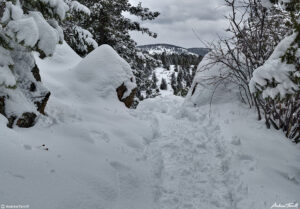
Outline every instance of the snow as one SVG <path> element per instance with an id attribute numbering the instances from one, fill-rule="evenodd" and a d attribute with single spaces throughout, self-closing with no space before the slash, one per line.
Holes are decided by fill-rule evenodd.
<path id="1" fill-rule="evenodd" d="M 14 76 L 9 68 L 10 67 L 5 66 L 4 67 L 0 67 L 0 86 L 4 85 L 8 87 L 12 87 L 16 85 L 16 81 Z"/>
<path id="2" fill-rule="evenodd" d="M 56 46 L 59 42 L 59 36 L 57 31 L 52 27 L 49 24 L 43 17 L 41 13 L 37 12 L 31 12 L 30 11 L 29 16 L 33 17 L 36 23 L 37 24 L 39 37 L 38 48 L 44 52 L 46 56 L 49 56 L 53 54 L 55 50 Z"/>
<path id="3" fill-rule="evenodd" d="M 77 46 L 81 51 L 88 52 L 88 47 L 91 46 L 95 49 L 98 47 L 98 43 L 93 39 L 93 36 L 89 31 L 82 28 L 78 26 L 76 26 L 74 27 L 75 33 L 78 37 L 77 38 L 79 39 L 79 43 L 87 43 L 85 44 L 81 44 Z"/>
<path id="4" fill-rule="evenodd" d="M 83 86 L 79 86 L 76 84 L 77 91 L 81 93 L 82 90 L 95 93 L 96 95 L 90 94 L 92 93 L 86 94 L 82 91 L 82 96 L 85 96 L 90 99 L 98 95 L 102 97 L 109 97 L 116 98 L 116 89 L 123 84 L 126 86 L 127 90 L 123 96 L 125 98 L 129 96 L 132 90 L 136 88 L 135 79 L 129 64 L 123 59 L 108 45 L 102 45 L 93 51 L 88 55 L 75 67 L 74 71 L 76 74 L 76 81 L 86 84 Z"/>
<path id="5" fill-rule="evenodd" d="M 132 75 L 127 63 L 122 59 L 108 46 L 101 46 L 82 60 L 66 43 L 58 46 L 52 57 L 41 60 L 36 52 L 35 57 L 40 69 L 43 83 L 52 93 L 46 109 L 47 116 L 40 116 L 37 125 L 30 129 L 16 128 L 12 130 L 6 128 L 7 120 L 0 115 L 0 186 L 0 204 L 15 205 L 30 205 L 30 208 L 61 209 L 103 208 L 108 209 L 168 209 L 177 208 L 184 209 L 215 208 L 233 209 L 253 209 L 270 208 L 275 202 L 284 204 L 299 202 L 300 180 L 300 155 L 299 148 L 286 139 L 280 132 L 265 129 L 265 125 L 257 121 L 255 112 L 246 108 L 234 99 L 213 103 L 211 115 L 209 101 L 199 93 L 197 99 L 198 108 L 183 98 L 170 95 L 161 96 L 141 102 L 137 110 L 127 109 L 117 98 L 115 88 L 123 82 L 129 82 Z"/>
<path id="6" fill-rule="evenodd" d="M 1 66 L 5 66 L 12 65 L 13 63 L 13 61 L 11 57 L 10 56 L 10 51 L 7 50 L 2 47 L 0 47 L 0 64 Z"/>
<path id="7" fill-rule="evenodd" d="M 1 19 L 1 22 L 5 23 L 9 21 L 10 17 L 13 20 L 17 20 L 21 19 L 21 18 L 23 15 L 23 11 L 19 6 L 11 4 L 13 3 L 11 2 L 6 2 L 6 6 L 5 10 Z"/>
<path id="8" fill-rule="evenodd" d="M 31 208 L 57 209 L 62 208 L 121 208 L 125 209 L 138 208 L 152 208 L 152 194 L 149 185 L 147 163 L 138 160 L 144 151 L 144 140 L 152 140 L 152 133 L 147 122 L 133 117 L 123 103 L 119 102 L 115 91 L 115 98 L 97 96 L 97 89 L 88 88 L 89 84 L 96 87 L 97 82 L 94 77 L 96 72 L 103 72 L 96 78 L 104 79 L 106 70 L 115 70 L 116 77 L 110 77 L 105 79 L 116 78 L 116 83 L 121 76 L 117 74 L 125 70 L 124 76 L 128 76 L 127 66 L 108 45 L 100 48 L 83 60 L 65 44 L 56 48 L 58 48 L 53 57 L 42 60 L 36 55 L 37 62 L 41 69 L 41 75 L 45 86 L 51 90 L 52 94 L 46 110 L 48 117 L 41 116 L 36 126 L 32 129 L 17 129 L 11 130 L 4 128 L 5 120 L 1 121 L 1 127 L 6 130 L 0 132 L 0 164 L 3 168 L 0 172 L 0 183 L 1 203 L 12 204 L 29 204 Z M 79 69 L 88 61 L 92 61 L 99 53 L 106 57 L 106 61 L 112 61 L 111 68 L 102 61 L 93 60 L 97 68 L 87 67 Z M 73 89 L 75 84 L 82 87 L 80 94 Z M 123 69 L 115 69 L 116 66 L 123 67 Z M 84 80 L 80 80 L 80 76 L 84 76 Z M 93 100 L 87 100 L 86 96 Z"/>
<path id="9" fill-rule="evenodd" d="M 139 46 L 142 51 L 147 51 L 150 55 L 154 55 L 156 54 L 160 55 L 164 53 L 167 55 L 178 54 L 182 54 L 198 56 L 198 54 L 191 52 L 188 49 L 176 46 L 161 44 L 163 45 L 149 45 Z"/>
<path id="10" fill-rule="evenodd" d="M 211 62 L 210 58 L 210 54 L 207 54 L 203 59 L 199 65 L 197 69 L 195 77 L 186 99 L 186 103 L 191 103 L 196 106 L 212 102 L 216 103 L 220 103 L 227 102 L 232 100 L 236 100 L 237 98 L 236 88 L 226 80 L 215 85 L 214 84 L 214 79 L 221 80 L 227 76 L 228 72 L 227 67 L 223 65 L 218 63 L 214 64 L 210 64 Z"/>
<path id="11" fill-rule="evenodd" d="M 163 98 L 147 99 L 138 106 L 139 117 L 152 119 L 152 127 L 156 127 L 156 137 L 147 148 L 146 158 L 152 162 L 157 208 L 190 208 L 194 209 L 203 208 L 232 208 L 245 209 L 252 208 L 256 209 L 269 208 L 276 202 L 286 203 L 299 202 L 299 159 L 299 148 L 289 142 L 281 133 L 265 129 L 265 124 L 257 122 L 255 112 L 236 102 L 214 104 L 212 113 L 210 113 L 209 101 L 203 102 L 201 106 L 195 108 L 186 104 L 182 106 L 183 99 L 179 97 L 169 96 Z"/>
<path id="12" fill-rule="evenodd" d="M 89 8 L 88 8 L 84 5 L 81 4 L 77 1 L 72 1 L 70 7 L 70 9 L 78 12 L 82 12 L 87 15 L 90 16 L 91 12 L 90 12 Z"/>
<path id="13" fill-rule="evenodd" d="M 176 77 L 177 75 L 177 73 L 174 71 L 175 67 L 176 66 L 172 65 L 170 66 L 170 70 L 164 69 L 166 68 L 159 67 L 154 70 L 155 75 L 156 73 L 157 83 L 157 87 L 159 88 L 161 84 L 163 78 L 164 79 L 165 79 L 167 83 L 167 90 L 161 90 L 160 88 L 160 95 L 165 96 L 169 95 L 173 95 L 174 93 L 174 91 L 171 85 L 171 79 L 172 73 L 174 73 L 175 72 Z"/>
<path id="14" fill-rule="evenodd" d="M 254 71 L 253 76 L 249 84 L 251 92 L 254 93 L 258 91 L 262 91 L 263 98 L 271 97 L 273 100 L 279 94 L 281 98 L 285 98 L 286 94 L 291 94 L 298 90 L 298 86 L 291 80 L 291 73 L 296 71 L 295 65 L 282 62 L 281 58 L 285 53 L 295 39 L 297 34 L 295 33 L 292 35 L 287 37 L 279 43 L 279 45 L 275 49 L 273 53 L 269 59 L 265 63 L 265 64 Z M 268 84 L 275 81 L 276 83 L 274 87 L 269 87 Z"/>
<path id="15" fill-rule="evenodd" d="M 10 36 L 13 37 L 16 32 L 16 40 L 18 43 L 25 42 L 23 43 L 27 46 L 33 47 L 37 42 L 39 38 L 39 30 L 36 23 L 32 17 L 29 18 L 25 18 L 13 21 L 10 21 L 7 26 L 7 29 L 12 32 L 10 32 Z"/>
<path id="16" fill-rule="evenodd" d="M 68 5 L 63 1 L 65 0 L 38 0 L 46 4 L 49 4 L 51 8 L 53 8 L 55 12 L 60 18 L 61 20 L 65 19 L 65 17 L 66 13 L 69 9 Z"/>

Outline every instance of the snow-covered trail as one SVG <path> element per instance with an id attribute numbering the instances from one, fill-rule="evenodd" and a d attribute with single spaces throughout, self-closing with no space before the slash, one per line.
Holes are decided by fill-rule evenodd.
<path id="1" fill-rule="evenodd" d="M 228 161 L 230 160 L 229 154 L 220 132 L 220 126 L 210 118 L 207 111 L 193 113 L 194 115 L 192 119 L 184 116 L 187 112 L 177 112 L 180 108 L 182 99 L 178 98 L 176 105 L 174 105 L 174 98 L 170 99 L 166 97 L 158 101 L 153 101 L 153 103 L 143 104 L 141 108 L 145 111 L 143 115 L 152 118 L 153 126 L 157 128 L 157 134 L 155 140 L 148 145 L 147 152 L 147 156 L 151 162 L 152 160 L 154 180 L 156 181 L 155 190 L 157 204 L 157 208 L 162 209 L 178 208 L 183 209 L 207 208 L 211 209 L 218 208 L 236 208 L 237 194 L 233 193 L 234 189 L 231 185 L 236 185 L 239 180 L 237 176 L 229 173 Z"/>
<path id="2" fill-rule="evenodd" d="M 138 109 L 138 116 L 152 121 L 152 127 L 155 133 L 155 139 L 147 145 L 145 156 L 152 166 L 153 183 L 156 209 L 213 209 L 217 208 L 228 209 L 250 209 L 270 208 L 274 202 L 298 202 L 297 196 L 289 196 L 287 191 L 299 191 L 298 177 L 284 179 L 277 176 L 271 175 L 274 181 L 268 182 L 269 174 L 269 156 L 258 149 L 256 154 L 252 142 L 266 140 L 264 146 L 271 147 L 270 143 L 275 143 L 274 146 L 283 139 L 279 136 L 272 136 L 275 140 L 271 142 L 266 139 L 264 125 L 255 122 L 255 114 L 245 108 L 237 107 L 231 104 L 217 105 L 214 109 L 214 114 L 210 116 L 209 105 L 205 105 L 199 108 L 183 106 L 184 99 L 172 96 L 153 99 L 143 102 Z M 274 164 L 278 166 L 286 165 L 286 162 L 291 162 L 291 156 L 285 156 L 281 159 L 275 156 Z M 251 126 L 246 131 L 240 119 L 248 118 L 257 126 Z M 291 171 L 289 167 L 284 175 L 289 176 L 295 176 L 298 171 Z M 286 190 L 282 187 L 282 182 L 289 183 L 291 187 Z M 248 133 L 254 130 L 254 135 Z M 274 182 L 279 184 L 274 186 Z"/>

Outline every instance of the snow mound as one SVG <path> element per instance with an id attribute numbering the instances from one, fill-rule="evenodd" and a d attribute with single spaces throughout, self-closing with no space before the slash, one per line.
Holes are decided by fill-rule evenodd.
<path id="1" fill-rule="evenodd" d="M 124 99 L 129 96 L 132 90 L 136 88 L 135 78 L 130 67 L 128 63 L 117 54 L 110 46 L 106 45 L 102 45 L 93 51 L 78 64 L 74 69 L 76 80 L 83 84 L 79 89 L 89 90 L 95 92 L 98 96 L 103 97 L 108 97 L 112 96 L 116 98 L 116 89 L 123 84 L 126 86 L 127 90 L 123 96 Z M 86 96 L 88 97 L 95 96 L 89 93 Z"/>
<path id="2" fill-rule="evenodd" d="M 126 77 L 122 79 L 115 74 L 126 75 L 130 72 L 126 65 L 109 46 L 105 46 L 83 60 L 65 43 L 58 46 L 53 56 L 41 60 L 36 52 L 35 58 L 45 85 L 52 93 L 46 108 L 47 116 L 40 116 L 35 127 L 28 129 L 18 129 L 10 130 L 5 127 L 7 120 L 0 115 L 0 164 L 2 168 L 0 172 L 0 198 L 3 203 L 12 204 L 16 202 L 30 205 L 30 208 L 59 209 L 103 208 L 108 209 L 128 209 L 137 208 L 154 209 L 150 177 L 150 165 L 144 158 L 145 143 L 152 140 L 154 136 L 150 122 L 137 118 L 130 113 L 134 111 L 126 108 L 118 99 L 115 88 L 113 97 L 92 97 L 96 92 L 94 87 L 103 88 L 101 82 L 111 79 L 111 82 L 126 82 Z M 80 76 L 87 78 L 86 82 L 79 82 Z M 94 68 L 90 62 L 94 63 L 98 67 Z M 30 187 L 34 192 L 26 192 Z M 118 83 L 110 84 L 110 86 L 115 87 Z M 109 74 L 109 68 L 115 76 Z M 106 58 L 108 65 L 103 65 Z"/>
<path id="3" fill-rule="evenodd" d="M 281 58 L 285 53 L 295 39 L 297 34 L 294 34 L 281 41 L 274 51 L 270 58 L 266 61 L 264 65 L 258 68 L 254 71 L 253 76 L 249 84 L 251 92 L 254 93 L 258 91 L 262 91 L 263 98 L 271 97 L 273 100 L 278 94 L 283 99 L 287 94 L 291 94 L 298 90 L 298 86 L 292 81 L 291 76 L 296 70 L 295 65 L 289 64 L 282 62 Z M 271 87 L 270 83 L 275 82 L 274 87 Z M 298 54 L 300 51 L 298 48 Z M 297 76 L 297 74 L 294 75 Z"/>
<path id="4" fill-rule="evenodd" d="M 210 64 L 211 60 L 209 58 L 209 53 L 203 59 L 199 65 L 197 69 L 195 77 L 192 85 L 186 98 L 186 104 L 192 104 L 195 106 L 211 103 L 211 102 L 216 103 L 227 102 L 237 97 L 236 96 L 233 85 L 223 79 L 223 82 L 217 82 L 215 81 L 225 77 L 228 71 L 224 65 L 218 63 L 214 64 Z"/>

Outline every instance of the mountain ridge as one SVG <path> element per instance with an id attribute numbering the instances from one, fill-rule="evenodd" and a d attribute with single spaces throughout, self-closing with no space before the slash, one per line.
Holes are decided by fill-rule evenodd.
<path id="1" fill-rule="evenodd" d="M 142 45 L 136 46 L 140 49 L 144 51 L 146 51 L 150 54 L 161 54 L 164 52 L 166 52 L 168 54 L 173 54 L 171 53 L 178 54 L 184 54 L 205 56 L 210 50 L 209 48 L 199 47 L 185 48 L 180 46 L 169 44 L 164 43 L 161 43 L 157 44 L 152 44 Z"/>

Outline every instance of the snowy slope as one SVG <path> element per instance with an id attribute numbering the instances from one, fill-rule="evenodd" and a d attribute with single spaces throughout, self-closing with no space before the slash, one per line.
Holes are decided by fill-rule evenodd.
<path id="1" fill-rule="evenodd" d="M 154 70 L 155 76 L 156 74 L 157 81 L 157 85 L 159 88 L 162 82 L 162 79 L 165 79 L 167 83 L 167 90 L 160 90 L 160 95 L 165 96 L 170 95 L 174 95 L 174 91 L 171 85 L 171 79 L 172 73 L 175 73 L 176 77 L 178 73 L 176 72 L 174 72 L 174 65 L 171 65 L 170 68 L 170 70 L 164 69 L 166 68 L 159 67 Z"/>
<path id="2" fill-rule="evenodd" d="M 104 46 L 83 61 L 65 44 L 59 47 L 53 57 L 41 60 L 36 56 L 44 84 L 52 93 L 46 111 L 48 116 L 39 118 L 37 125 L 30 129 L 17 129 L 11 130 L 6 128 L 6 119 L 0 115 L 0 166 L 0 204 L 15 205 L 28 205 L 34 209 L 176 209 L 259 209 L 270 208 L 275 202 L 283 204 L 290 203 L 299 203 L 300 183 L 300 148 L 291 143 L 279 132 L 265 129 L 265 125 L 257 121 L 255 112 L 246 108 L 237 101 L 233 95 L 230 100 L 218 100 L 214 102 L 210 112 L 209 100 L 201 96 L 202 91 L 197 91 L 197 97 L 193 101 L 189 95 L 187 99 L 170 95 L 165 95 L 143 101 L 136 110 L 130 110 L 114 96 L 116 82 L 106 83 L 117 72 L 124 73 L 124 76 L 115 75 L 116 81 L 125 81 L 131 78 L 127 66 L 109 47 Z M 227 97 L 226 88 L 222 94 Z M 169 76 L 163 72 L 160 76 Z M 193 105 L 197 101 L 197 108 Z"/>
<path id="3" fill-rule="evenodd" d="M 10 130 L 6 128 L 6 123 L 1 115 L 0 150 L 0 163 L 1 167 L 0 176 L 0 203 L 11 205 L 20 204 L 25 205 L 29 204 L 34 209 L 44 209 L 121 208 L 125 209 L 140 208 L 152 208 L 152 193 L 149 187 L 147 162 L 139 161 L 144 150 L 144 141 L 149 141 L 154 137 L 149 123 L 132 117 L 124 104 L 119 102 L 117 96 L 113 97 L 110 95 L 104 98 L 101 92 L 103 85 L 94 79 L 93 69 L 87 66 L 79 73 L 77 68 L 73 69 L 81 60 L 67 45 L 59 46 L 53 58 L 48 58 L 44 60 L 37 59 L 43 81 L 52 93 L 46 111 L 49 116 L 40 118 L 37 125 L 31 129 L 18 129 Z M 121 62 L 119 57 L 109 49 L 104 49 L 103 53 L 113 57 L 98 57 L 98 59 L 106 58 L 105 61 L 111 62 L 110 67 L 118 66 L 125 69 L 127 65 Z M 89 75 L 93 75 L 89 80 L 79 80 Z M 106 77 L 102 68 L 101 76 Z M 100 70 L 102 66 L 93 66 Z"/>
<path id="4" fill-rule="evenodd" d="M 143 117 L 150 117 L 159 129 L 155 140 L 147 149 L 148 157 L 153 166 L 153 173 L 155 177 L 157 198 L 157 208 L 163 209 L 176 208 L 189 208 L 193 209 L 204 208 L 214 209 L 218 208 L 231 209 L 257 209 L 270 208 L 275 202 L 278 204 L 299 203 L 300 180 L 299 170 L 300 172 L 299 148 L 290 142 L 279 132 L 272 130 L 266 130 L 264 124 L 257 122 L 255 112 L 237 102 L 229 102 L 221 104 L 213 104 L 211 114 L 209 104 L 204 104 L 196 108 L 188 102 L 184 102 L 182 98 L 171 96 L 162 99 L 158 98 L 146 100 L 137 109 L 143 112 Z"/>

